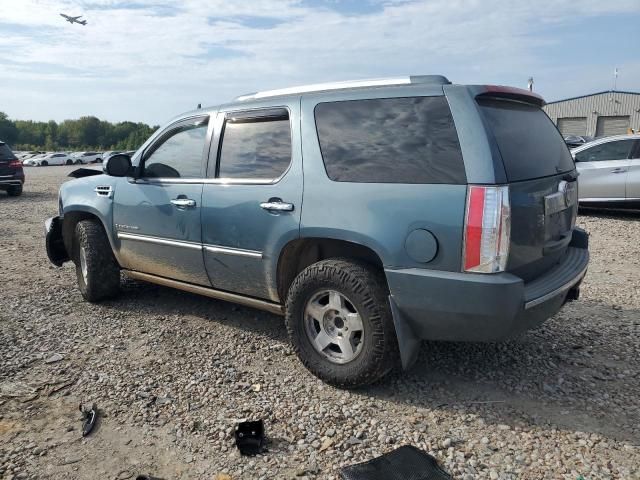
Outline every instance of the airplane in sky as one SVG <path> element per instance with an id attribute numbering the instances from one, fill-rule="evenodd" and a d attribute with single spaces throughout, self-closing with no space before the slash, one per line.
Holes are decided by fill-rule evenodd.
<path id="1" fill-rule="evenodd" d="M 74 17 L 61 13 L 59 15 L 66 19 L 70 24 L 77 23 L 83 25 L 83 26 L 87 24 L 87 20 L 81 20 L 79 19 L 83 17 L 82 16 L 78 16 Z"/>

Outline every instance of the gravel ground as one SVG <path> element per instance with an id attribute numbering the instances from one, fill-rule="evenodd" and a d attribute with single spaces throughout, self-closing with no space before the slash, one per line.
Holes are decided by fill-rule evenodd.
<path id="1" fill-rule="evenodd" d="M 28 168 L 25 192 L 20 198 L 0 197 L 0 479 L 126 479 L 145 472 L 168 479 L 239 479 L 338 478 L 338 468 L 375 457 L 407 443 L 431 452 L 456 479 L 577 479 L 640 478 L 640 215 L 584 213 L 578 223 L 591 233 L 592 261 L 580 301 L 569 304 L 542 328 L 512 341 L 493 344 L 425 343 L 416 367 L 375 386 L 357 391 L 342 391 L 326 386 L 306 371 L 291 352 L 281 318 L 261 312 L 152 285 L 127 281 L 119 298 L 96 306 L 83 301 L 77 289 L 72 264 L 59 269 L 50 265 L 43 250 L 43 219 L 56 213 L 58 187 L 72 167 Z M 253 459 L 238 456 L 232 438 L 234 423 L 245 418 L 264 418 L 270 442 L 269 452 Z M 94 432 L 83 440 L 78 405 L 97 403 L 102 417 Z"/>

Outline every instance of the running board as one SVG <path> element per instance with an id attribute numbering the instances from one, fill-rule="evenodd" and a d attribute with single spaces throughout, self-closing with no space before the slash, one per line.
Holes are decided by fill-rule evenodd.
<path id="1" fill-rule="evenodd" d="M 192 284 L 145 273 L 128 270 L 122 270 L 130 278 L 169 287 L 201 295 L 220 300 L 227 301 L 246 306 L 262 310 L 279 315 L 284 315 L 284 308 L 278 304 L 258 299 L 218 290 L 211 288 Z"/>

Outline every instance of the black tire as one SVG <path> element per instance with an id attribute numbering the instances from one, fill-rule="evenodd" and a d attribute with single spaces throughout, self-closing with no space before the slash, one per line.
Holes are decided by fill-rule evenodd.
<path id="1" fill-rule="evenodd" d="M 117 295 L 120 289 L 120 268 L 113 254 L 110 244 L 102 226 L 97 220 L 83 220 L 76 225 L 73 246 L 73 260 L 75 264 L 78 286 L 83 297 L 90 302 L 97 302 Z M 85 254 L 86 278 L 82 268 L 81 253 L 83 249 Z"/>
<path id="2" fill-rule="evenodd" d="M 9 186 L 7 190 L 7 194 L 10 196 L 19 196 L 23 193 L 23 189 L 22 185 L 16 185 L 14 186 Z"/>
<path id="3" fill-rule="evenodd" d="M 73 160 L 69 159 L 66 161 L 66 165 L 73 165 L 74 161 L 73 163 Z"/>
<path id="4" fill-rule="evenodd" d="M 40 166 L 48 166 L 48 161 L 44 160 L 46 161 L 42 161 L 40 164 Z"/>
<path id="5" fill-rule="evenodd" d="M 308 370 L 325 382 L 341 388 L 354 388 L 364 386 L 380 380 L 399 364 L 399 353 L 396 335 L 388 298 L 388 290 L 383 273 L 369 265 L 347 259 L 331 259 L 318 262 L 308 267 L 297 276 L 289 290 L 286 302 L 286 326 L 293 347 L 299 358 Z M 307 332 L 305 313 L 306 306 L 317 293 L 327 289 L 336 291 L 346 297 L 359 314 L 364 328 L 361 339 L 362 345 L 359 354 L 347 363 L 338 364 L 333 362 L 315 348 Z"/>
<path id="6" fill-rule="evenodd" d="M 76 160 L 75 163 L 77 165 L 81 165 L 83 164 L 82 160 Z"/>

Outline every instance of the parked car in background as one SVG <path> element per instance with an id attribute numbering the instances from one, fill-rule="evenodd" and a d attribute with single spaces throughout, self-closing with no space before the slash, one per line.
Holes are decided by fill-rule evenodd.
<path id="1" fill-rule="evenodd" d="M 30 164 L 36 166 L 63 165 L 70 165 L 74 164 L 74 159 L 67 153 L 48 153 L 30 160 Z"/>
<path id="2" fill-rule="evenodd" d="M 102 161 L 102 154 L 95 152 L 75 152 L 70 155 L 74 164 L 81 164 L 98 163 Z"/>
<path id="3" fill-rule="evenodd" d="M 414 76 L 396 79 L 309 86 L 248 95 L 221 106 L 187 112 L 157 131 L 132 158 L 122 154 L 105 158 L 104 173 L 66 182 L 60 188 L 59 215 L 46 221 L 46 248 L 53 265 L 74 261 L 79 289 L 86 300 L 94 302 L 118 293 L 122 269 L 128 276 L 284 315 L 290 340 L 301 362 L 323 381 L 346 388 L 376 382 L 399 364 L 408 367 L 415 360 L 421 340 L 495 341 L 540 325 L 577 296 L 589 261 L 587 233 L 575 227 L 577 211 L 577 174 L 573 160 L 554 124 L 542 110 L 543 99 L 530 91 L 506 87 L 453 85 L 443 76 Z"/>
<path id="4" fill-rule="evenodd" d="M 117 154 L 121 154 L 123 152 L 121 151 L 107 151 L 102 153 L 102 161 L 104 161 L 110 157 Z"/>
<path id="5" fill-rule="evenodd" d="M 585 144 L 589 142 L 593 141 L 594 137 L 589 136 L 585 136 L 569 135 L 564 138 L 566 145 L 570 148 L 574 148 Z"/>
<path id="6" fill-rule="evenodd" d="M 614 206 L 637 205 L 640 201 L 640 135 L 631 134 L 608 137 L 599 139 L 572 150 L 579 176 L 579 201 L 584 205 L 602 203 Z"/>
<path id="7" fill-rule="evenodd" d="M 25 176 L 22 164 L 17 158 L 7 144 L 0 140 L 0 190 L 6 191 L 9 196 L 17 196 L 21 194 L 23 190 L 23 185 L 25 181 Z"/>

